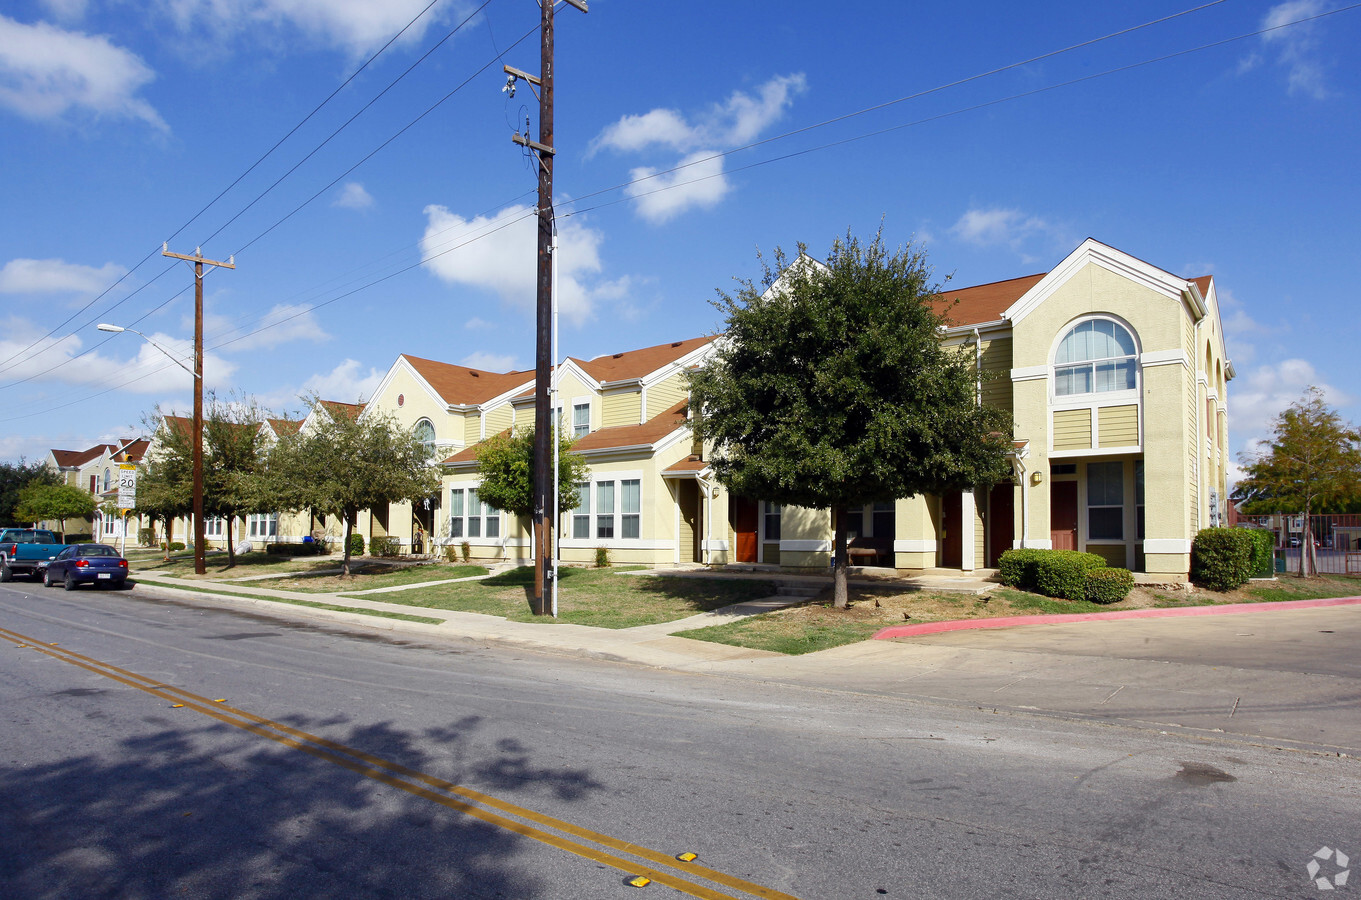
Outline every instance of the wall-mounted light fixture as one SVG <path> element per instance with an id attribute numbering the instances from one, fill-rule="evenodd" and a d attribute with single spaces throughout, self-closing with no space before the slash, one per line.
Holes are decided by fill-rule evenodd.
<path id="1" fill-rule="evenodd" d="M 1032 485 L 1037 486 L 1043 483 L 1044 477 L 1042 472 L 1036 471 L 1031 474 L 1031 481 Z"/>

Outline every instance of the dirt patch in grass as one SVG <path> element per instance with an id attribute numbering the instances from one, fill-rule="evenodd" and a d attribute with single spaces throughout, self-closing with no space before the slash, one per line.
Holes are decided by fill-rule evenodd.
<path id="1" fill-rule="evenodd" d="M 682 632 L 678 636 L 791 654 L 805 653 L 869 639 L 879 630 L 895 625 L 1032 615 L 1090 613 L 1132 609 L 1165 608 L 1354 596 L 1361 595 L 1361 578 L 1340 576 L 1301 579 L 1291 576 L 1275 581 L 1253 582 L 1233 592 L 1217 592 L 1194 588 L 1136 588 L 1121 602 L 1107 605 L 1050 598 L 1001 586 L 982 595 L 904 590 L 887 585 L 851 588 L 849 608 L 840 611 L 831 605 L 829 589 L 806 604 L 728 624 Z"/>
<path id="2" fill-rule="evenodd" d="M 642 577 L 620 574 L 621 570 L 572 568 L 560 569 L 558 618 L 554 619 L 533 616 L 530 605 L 534 570 L 524 566 L 482 580 L 441 585 L 380 595 L 385 602 L 496 615 L 516 621 L 577 624 L 617 629 L 672 621 L 743 601 L 769 596 L 775 592 L 771 582 L 745 579 Z"/>
<path id="3" fill-rule="evenodd" d="M 351 563 L 352 575 L 348 578 L 338 575 L 325 575 L 301 577 L 290 576 L 254 582 L 262 587 L 308 593 L 348 593 L 356 591 L 485 575 L 489 572 L 485 567 L 474 565 L 419 564 L 397 568 L 379 563 Z"/>

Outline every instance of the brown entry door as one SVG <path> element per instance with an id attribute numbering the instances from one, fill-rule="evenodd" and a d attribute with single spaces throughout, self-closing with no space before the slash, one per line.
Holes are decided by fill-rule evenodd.
<path id="1" fill-rule="evenodd" d="M 997 566 L 1001 554 L 1012 547 L 1014 539 L 1014 500 L 1015 486 L 1009 482 L 994 485 L 989 494 L 988 521 L 988 551 L 986 565 L 991 568 Z"/>
<path id="2" fill-rule="evenodd" d="M 734 497 L 730 506 L 730 521 L 735 534 L 735 561 L 741 563 L 756 563 L 758 550 L 758 506 L 755 500 Z"/>
<path id="3" fill-rule="evenodd" d="M 1053 549 L 1077 550 L 1078 513 L 1077 482 L 1051 482 L 1050 512 L 1051 516 L 1051 540 Z"/>
<path id="4" fill-rule="evenodd" d="M 946 568 L 962 568 L 962 494 L 956 490 L 942 495 L 942 521 L 944 533 L 941 561 L 941 565 Z"/>

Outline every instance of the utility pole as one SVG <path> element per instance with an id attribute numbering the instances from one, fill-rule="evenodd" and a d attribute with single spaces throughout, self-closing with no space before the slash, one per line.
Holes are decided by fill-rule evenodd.
<path id="1" fill-rule="evenodd" d="M 553 556 L 552 532 L 557 516 L 557 497 L 552 485 L 550 442 L 552 412 L 549 395 L 552 360 L 552 343 L 554 214 L 553 205 L 554 111 L 554 0 L 539 0 L 541 7 L 541 72 L 538 78 L 508 66 L 503 67 L 509 77 L 505 88 L 513 95 L 516 78 L 523 79 L 537 87 L 540 103 L 539 140 L 531 141 L 528 136 L 513 135 L 512 141 L 533 151 L 539 163 L 536 317 L 535 436 L 533 459 L 534 511 L 532 516 L 535 572 L 532 612 L 536 615 L 549 614 L 548 601 L 557 572 L 548 562 Z M 584 13 L 588 11 L 585 0 L 564 0 Z"/>
<path id="2" fill-rule="evenodd" d="M 163 244 L 163 256 L 182 260 L 194 263 L 195 283 L 194 392 L 194 402 L 192 436 L 192 458 L 194 541 L 195 573 L 201 575 L 206 573 L 206 564 L 203 482 L 203 270 L 204 264 L 223 268 L 234 269 L 234 255 L 226 262 L 205 259 L 198 247 L 193 255 L 178 254 L 168 250 L 168 245 Z"/>

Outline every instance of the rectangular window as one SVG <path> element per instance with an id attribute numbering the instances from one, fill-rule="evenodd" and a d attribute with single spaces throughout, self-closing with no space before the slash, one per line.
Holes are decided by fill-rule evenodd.
<path id="1" fill-rule="evenodd" d="M 451 490 L 450 507 L 450 537 L 455 539 L 464 537 L 464 490 L 460 488 Z"/>
<path id="2" fill-rule="evenodd" d="M 885 502 L 877 502 L 873 504 L 872 520 L 873 536 L 881 538 L 887 538 L 895 535 L 895 504 L 892 500 Z"/>
<path id="3" fill-rule="evenodd" d="M 482 537 L 481 503 L 478 498 L 476 489 L 469 488 L 468 496 L 467 535 L 471 537 Z"/>
<path id="4" fill-rule="evenodd" d="M 848 541 L 865 535 L 864 526 L 864 511 L 863 507 L 857 507 L 847 510 L 845 514 L 846 522 L 846 535 Z"/>
<path id="5" fill-rule="evenodd" d="M 112 516 L 103 516 L 103 533 L 106 535 L 111 535 L 115 533 L 115 518 Z"/>
<path id="6" fill-rule="evenodd" d="M 630 538 L 637 539 L 640 535 L 641 495 L 640 480 L 624 480 L 620 482 L 621 498 L 621 537 L 626 539 Z"/>
<path id="7" fill-rule="evenodd" d="M 596 539 L 612 539 L 615 535 L 614 513 L 615 509 L 615 484 L 612 480 L 596 483 Z"/>
<path id="8" fill-rule="evenodd" d="M 1093 540 L 1123 540 L 1123 464 L 1119 462 L 1087 463 L 1088 539 Z"/>
<path id="9" fill-rule="evenodd" d="M 767 501 L 763 502 L 765 531 L 764 540 L 772 542 L 780 540 L 780 530 L 781 506 Z"/>
<path id="10" fill-rule="evenodd" d="M 572 537 L 578 539 L 586 539 L 590 538 L 591 486 L 588 482 L 578 483 L 579 504 L 572 512 Z"/>
<path id="11" fill-rule="evenodd" d="M 577 404 L 573 406 L 573 420 L 572 422 L 574 439 L 585 435 L 589 432 L 590 420 L 590 406 L 588 402 L 584 404 Z"/>
<path id="12" fill-rule="evenodd" d="M 205 537 L 212 537 L 221 538 L 224 533 L 224 517 L 207 517 L 204 522 L 205 528 Z"/>
<path id="13" fill-rule="evenodd" d="M 248 536 L 254 539 L 262 539 L 277 536 L 277 514 L 252 514 L 248 517 Z"/>
<path id="14" fill-rule="evenodd" d="M 1145 540 L 1145 487 L 1144 483 L 1145 475 L 1144 460 L 1136 460 L 1135 465 L 1135 481 L 1137 526 L 1136 536 L 1139 541 Z"/>
<path id="15" fill-rule="evenodd" d="M 501 519 L 500 512 L 484 502 L 482 505 L 482 511 L 485 525 L 484 530 L 486 538 L 499 538 Z"/>

